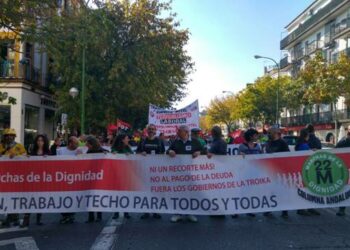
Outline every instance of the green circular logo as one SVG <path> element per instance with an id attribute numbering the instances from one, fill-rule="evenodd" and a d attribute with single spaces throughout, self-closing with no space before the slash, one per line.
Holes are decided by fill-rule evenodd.
<path id="1" fill-rule="evenodd" d="M 321 151 L 315 153 L 306 160 L 303 166 L 302 173 L 303 182 L 306 187 L 313 193 L 318 195 L 325 196 L 333 195 L 337 193 L 342 190 L 344 186 L 348 184 L 349 173 L 347 168 L 343 161 L 339 157 L 329 152 Z"/>

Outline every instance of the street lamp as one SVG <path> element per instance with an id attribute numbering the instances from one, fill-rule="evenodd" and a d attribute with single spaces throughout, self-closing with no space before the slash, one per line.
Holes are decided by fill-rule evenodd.
<path id="1" fill-rule="evenodd" d="M 85 107 L 84 96 L 85 98 L 84 90 L 85 86 L 84 85 L 84 80 L 83 80 L 82 84 L 81 99 L 82 99 L 81 102 L 81 134 L 84 134 L 85 132 L 85 125 L 84 127 L 85 119 Z M 69 90 L 69 95 L 73 98 L 77 97 L 79 94 L 79 90 L 77 88 L 73 87 Z M 84 77 L 82 78 L 84 79 Z M 83 71 L 84 73 L 84 70 Z"/>
<path id="2" fill-rule="evenodd" d="M 280 69 L 279 65 L 273 58 L 257 55 L 255 55 L 254 58 L 257 59 L 266 59 L 271 61 L 274 62 L 277 68 L 277 74 L 278 72 L 277 81 L 277 85 L 276 102 L 276 125 L 279 126 L 279 88 L 280 82 L 279 84 L 280 78 Z"/>
<path id="3" fill-rule="evenodd" d="M 69 95 L 73 97 L 71 98 L 75 98 L 77 95 L 78 97 L 79 91 L 77 88 L 73 87 L 69 90 Z"/>

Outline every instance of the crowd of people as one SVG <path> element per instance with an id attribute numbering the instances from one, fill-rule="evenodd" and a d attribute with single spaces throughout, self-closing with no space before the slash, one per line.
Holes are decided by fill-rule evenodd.
<path id="1" fill-rule="evenodd" d="M 66 142 L 61 137 L 57 137 L 51 146 L 47 137 L 41 134 L 36 136 L 33 145 L 26 150 L 24 146 L 16 141 L 16 131 L 13 129 L 4 129 L 3 136 L 0 145 L 0 156 L 4 155 L 13 158 L 16 156 L 36 156 L 63 155 L 73 155 L 97 153 L 130 154 L 150 155 L 155 154 L 166 154 L 170 157 L 175 157 L 178 155 L 190 155 L 194 158 L 200 155 L 205 155 L 209 158 L 215 157 L 215 155 L 227 155 L 227 142 L 224 138 L 220 127 L 214 126 L 210 132 L 211 138 L 210 142 L 203 139 L 201 134 L 201 130 L 197 128 L 190 130 L 186 125 L 178 127 L 177 136 L 168 141 L 161 135 L 157 137 L 157 130 L 155 125 L 149 124 L 146 129 L 148 134 L 140 139 L 135 151 L 130 144 L 130 138 L 127 133 L 117 133 L 114 138 L 110 138 L 108 150 L 100 139 L 91 135 L 78 137 L 74 136 L 70 136 Z M 281 131 L 278 127 L 273 127 L 268 130 L 266 134 L 260 134 L 256 129 L 252 128 L 243 131 L 233 140 L 239 142 L 238 153 L 243 156 L 254 154 L 266 154 L 291 151 L 288 145 L 283 139 Z M 309 150 L 318 150 L 322 148 L 321 142 L 315 135 L 315 131 L 313 125 L 309 125 L 301 130 L 295 147 L 295 151 Z M 20 214 L 8 214 L 2 224 L 3 227 L 8 227 L 14 225 L 25 227 L 29 226 L 30 222 L 30 214 L 24 214 L 20 225 Z M 178 222 L 182 220 L 188 220 L 192 222 L 198 222 L 197 216 L 191 215 L 176 215 L 171 216 L 171 222 Z M 87 218 L 87 223 L 97 222 L 102 220 L 102 212 L 89 212 Z M 62 213 L 61 224 L 72 224 L 75 220 L 75 213 Z M 297 214 L 304 216 L 313 215 L 321 215 L 316 209 L 309 209 L 307 210 L 297 210 Z M 350 147 L 350 131 L 347 136 L 336 145 L 337 148 Z M 146 219 L 152 216 L 153 218 L 160 219 L 162 215 L 155 213 L 151 214 L 145 213 L 141 215 L 141 219 Z M 36 214 L 36 225 L 42 225 L 42 214 Z M 345 216 L 345 207 L 340 207 L 337 216 Z M 281 217 L 288 218 L 288 211 L 282 211 Z M 119 217 L 119 212 L 115 212 L 113 216 L 114 220 Z M 262 214 L 268 217 L 272 215 L 271 211 Z M 124 213 L 125 219 L 132 216 L 128 213 Z M 231 218 L 236 218 L 239 216 L 234 214 Z M 251 213 L 248 216 L 254 217 L 256 215 Z M 83 150 L 81 146 L 85 146 L 87 150 Z"/>

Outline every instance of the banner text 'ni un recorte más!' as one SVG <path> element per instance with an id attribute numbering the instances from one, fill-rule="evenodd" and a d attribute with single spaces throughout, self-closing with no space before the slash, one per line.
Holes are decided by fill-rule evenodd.
<path id="1" fill-rule="evenodd" d="M 248 213 L 258 212 L 346 206 L 350 205 L 350 187 L 349 183 L 350 149 L 339 149 L 327 151 L 308 151 L 287 153 L 245 156 L 215 156 L 209 160 L 205 155 L 194 159 L 189 156 L 178 156 L 171 158 L 166 155 L 151 155 L 147 156 L 133 155 L 94 154 L 74 156 L 37 157 L 9 159 L 5 157 L 0 157 L 0 213 L 45 213 L 97 211 L 122 212 L 146 212 L 213 215 Z"/>

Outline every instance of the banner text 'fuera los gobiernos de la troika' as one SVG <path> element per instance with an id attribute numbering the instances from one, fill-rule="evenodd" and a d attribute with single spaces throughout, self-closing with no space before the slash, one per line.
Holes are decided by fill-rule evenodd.
<path id="1" fill-rule="evenodd" d="M 13 213 L 105 211 L 149 212 L 191 214 L 231 214 L 312 208 L 320 208 L 350 205 L 350 195 L 349 174 L 350 158 L 349 149 L 338 149 L 340 150 L 314 152 L 310 151 L 266 155 L 240 156 L 214 156 L 211 160 L 204 156 L 193 159 L 189 156 L 178 156 L 174 158 L 164 155 L 137 156 L 115 155 L 110 154 L 50 157 L 10 158 L 0 157 L 0 213 Z"/>

